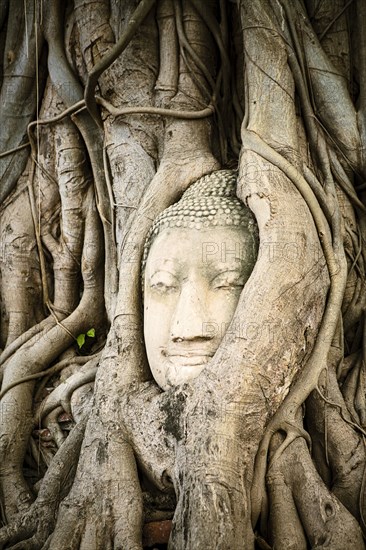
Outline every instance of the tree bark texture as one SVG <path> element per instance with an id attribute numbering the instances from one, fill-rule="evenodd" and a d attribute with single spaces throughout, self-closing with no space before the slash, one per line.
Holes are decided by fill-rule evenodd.
<path id="1" fill-rule="evenodd" d="M 366 9 L 364 0 L 338 1 L 230 0 L 68 0 L 5 0 L 0 3 L 0 163 L 1 307 L 0 478 L 1 512 L 0 547 L 16 549 L 112 549 L 135 550 L 160 544 L 174 550 L 215 548 L 220 550 L 287 549 L 364 549 L 365 528 L 366 325 L 365 320 L 365 153 Z M 145 239 L 157 215 L 179 199 L 195 180 L 222 168 L 237 169 L 237 197 L 252 210 L 260 233 L 256 265 L 240 296 L 236 312 L 212 360 L 195 380 L 163 392 L 150 373 L 143 336 L 141 264 Z M 165 533 L 149 540 L 155 522 Z"/>

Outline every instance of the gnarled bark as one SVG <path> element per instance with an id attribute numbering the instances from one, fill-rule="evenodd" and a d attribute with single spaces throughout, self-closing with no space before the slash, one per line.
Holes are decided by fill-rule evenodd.
<path id="1" fill-rule="evenodd" d="M 352 6 L 344 0 L 333 2 L 255 0 L 251 2 L 145 0 L 121 2 L 77 0 L 73 3 L 51 2 L 34 11 L 32 2 L 3 2 L 0 8 L 0 47 L 4 59 L 0 93 L 4 104 L 0 176 L 3 192 L 0 225 L 3 242 L 1 262 L 2 389 L 0 395 L 0 439 L 3 527 L 0 531 L 0 545 L 5 548 L 142 548 L 144 522 L 153 519 L 173 520 L 169 548 L 318 548 L 363 548 L 364 512 L 365 341 L 364 300 L 365 270 L 364 122 L 365 32 L 360 22 L 365 11 L 361 1 Z M 201 176 L 223 167 L 238 167 L 237 195 L 252 211 L 258 223 L 260 242 L 257 263 L 243 290 L 233 319 L 213 359 L 195 380 L 163 393 L 152 378 L 144 347 L 140 266 L 144 241 L 155 218 Z M 18 148 L 28 131 L 29 146 Z"/>

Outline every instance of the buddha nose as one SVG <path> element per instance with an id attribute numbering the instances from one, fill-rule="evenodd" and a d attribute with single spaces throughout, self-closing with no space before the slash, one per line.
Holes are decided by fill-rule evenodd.
<path id="1" fill-rule="evenodd" d="M 172 319 L 171 332 L 172 340 L 175 342 L 183 340 L 204 339 L 210 338 L 210 336 L 206 335 L 204 329 L 206 323 L 207 325 L 208 317 L 207 310 L 205 305 L 206 301 L 206 297 L 203 289 L 194 284 L 187 282 L 182 288 Z"/>

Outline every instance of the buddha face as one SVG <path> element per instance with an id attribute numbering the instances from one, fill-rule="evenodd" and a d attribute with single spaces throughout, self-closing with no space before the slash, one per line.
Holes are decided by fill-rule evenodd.
<path id="1" fill-rule="evenodd" d="M 253 268 L 255 261 L 255 248 L 252 237 L 245 228 L 238 226 L 224 226 L 197 230 L 177 228 L 164 229 L 153 241 L 146 260 L 144 290 L 144 333 L 147 355 L 153 376 L 158 385 L 165 390 L 197 377 L 213 357 L 234 314 L 241 291 Z"/>

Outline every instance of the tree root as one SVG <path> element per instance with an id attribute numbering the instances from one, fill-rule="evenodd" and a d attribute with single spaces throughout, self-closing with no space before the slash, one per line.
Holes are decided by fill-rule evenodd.
<path id="1" fill-rule="evenodd" d="M 147 114 L 172 117 L 177 119 L 192 120 L 204 118 L 214 115 L 215 110 L 212 104 L 201 110 L 197 111 L 192 111 L 151 107 L 138 107 L 116 108 L 108 101 L 102 98 L 97 98 L 97 103 L 104 107 L 112 116 L 117 117 L 132 114 Z"/>
<path id="2" fill-rule="evenodd" d="M 41 548 L 52 532 L 55 525 L 57 512 L 60 501 L 64 498 L 70 488 L 74 476 L 86 425 L 87 417 L 73 428 L 65 442 L 56 454 L 51 463 L 42 482 L 37 498 L 26 513 L 19 515 L 8 525 L 0 529 L 0 549 L 9 548 L 16 550 L 37 549 Z"/>
<path id="3" fill-rule="evenodd" d="M 313 549 L 332 548 L 332 550 L 342 550 L 349 548 L 360 550 L 365 549 L 361 530 L 357 521 L 325 486 L 315 468 L 304 440 L 298 437 L 286 449 L 278 460 L 272 462 L 267 475 L 270 491 L 272 520 L 271 524 L 275 526 L 273 537 L 274 546 L 280 550 L 306 548 L 305 534 Z M 290 540 L 296 540 L 297 547 L 291 544 Z M 296 539 L 292 538 L 295 532 Z"/>
<path id="4" fill-rule="evenodd" d="M 113 427 L 111 433 L 107 426 L 100 426 L 99 418 L 91 417 L 85 434 L 84 449 L 73 488 L 61 505 L 55 530 L 49 542 L 51 550 L 101 548 L 141 550 L 142 516 L 142 496 L 132 449 L 121 433 L 120 426 L 117 433 Z M 103 440 L 96 438 L 94 434 L 103 434 Z M 95 467 L 99 471 L 96 478 Z"/>
<path id="5" fill-rule="evenodd" d="M 0 401 L 4 396 L 5 394 L 14 387 L 21 384 L 32 380 L 36 380 L 45 377 L 49 377 L 63 369 L 67 367 L 74 362 L 82 365 L 87 362 L 88 358 L 86 357 L 76 357 L 71 359 L 67 359 L 56 364 L 46 370 L 39 373 L 31 374 L 13 382 L 8 386 L 2 389 L 0 393 Z"/>
<path id="6" fill-rule="evenodd" d="M 295 425 L 295 417 L 298 409 L 313 389 L 317 386 L 319 377 L 326 364 L 327 357 L 339 318 L 347 275 L 347 269 L 343 248 L 334 253 L 323 214 L 315 197 L 303 176 L 287 161 L 252 132 L 243 130 L 243 148 L 249 148 L 282 170 L 296 186 L 303 196 L 313 216 L 317 228 L 330 275 L 330 288 L 328 300 L 319 331 L 312 353 L 305 366 L 289 393 L 267 426 L 266 432 L 258 450 L 252 490 L 252 517 L 254 526 L 259 516 L 262 496 L 265 490 L 264 485 L 268 449 L 272 435 L 278 431 L 283 431 L 288 434 L 288 424 Z"/>
<path id="7" fill-rule="evenodd" d="M 96 107 L 94 96 L 95 89 L 98 79 L 101 75 L 117 58 L 124 50 L 132 39 L 138 28 L 154 5 L 156 0 L 142 0 L 139 4 L 132 16 L 125 30 L 122 34 L 116 45 L 99 61 L 89 74 L 85 89 L 84 95 L 85 103 L 89 112 L 98 125 L 102 125 L 100 115 Z"/>
<path id="8" fill-rule="evenodd" d="M 333 493 L 337 498 L 352 514 L 359 521 L 362 515 L 362 506 L 360 509 L 360 498 L 362 498 L 362 488 L 364 476 L 365 461 L 364 430 L 351 420 L 340 392 L 336 377 L 334 366 L 329 366 L 327 376 L 322 376 L 320 382 L 322 391 L 314 392 L 309 396 L 306 405 L 307 426 L 314 442 L 314 449 L 317 458 L 316 464 L 320 466 L 319 470 L 322 474 L 321 464 L 326 464 L 330 470 L 329 483 Z M 327 397 L 322 394 L 326 393 Z"/>
<path id="9" fill-rule="evenodd" d="M 69 377 L 56 388 L 41 404 L 35 415 L 35 425 L 40 425 L 43 417 L 47 416 L 52 410 L 59 406 L 61 406 L 64 411 L 71 414 L 71 409 L 70 400 L 73 392 L 78 388 L 83 385 L 94 381 L 97 370 L 97 365 L 100 358 L 95 358 L 84 365 L 80 370 Z"/>
<path id="10" fill-rule="evenodd" d="M 4 349 L 0 356 L 0 366 L 2 366 L 21 346 L 27 342 L 32 338 L 38 334 L 41 334 L 44 330 L 48 330 L 50 327 L 54 326 L 55 322 L 51 315 L 36 325 L 30 328 L 22 334 L 15 340 Z"/>
<path id="11" fill-rule="evenodd" d="M 48 331 L 43 332 L 40 338 L 34 337 L 14 355 L 7 364 L 4 377 L 4 387 L 9 386 L 13 381 L 17 380 L 25 375 L 38 373 L 58 357 L 62 351 L 69 347 L 79 332 L 84 332 L 95 324 L 95 319 L 101 315 L 103 310 L 101 259 L 100 250 L 100 236 L 101 230 L 92 199 L 87 204 L 82 263 L 82 274 L 84 282 L 84 292 L 78 306 L 73 313 L 66 318 L 62 327 L 57 324 Z M 7 520 L 23 507 L 23 502 L 22 494 L 27 495 L 27 506 L 30 498 L 29 489 L 22 475 L 21 470 L 29 436 L 32 428 L 32 399 L 34 383 L 31 381 L 14 387 L 6 393 L 1 402 L 1 408 L 3 419 L 0 442 L 2 458 L 2 484 L 5 489 L 3 496 Z M 63 326 L 67 329 L 66 333 Z"/>

